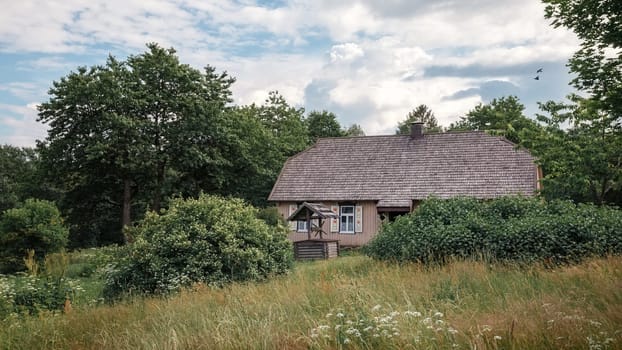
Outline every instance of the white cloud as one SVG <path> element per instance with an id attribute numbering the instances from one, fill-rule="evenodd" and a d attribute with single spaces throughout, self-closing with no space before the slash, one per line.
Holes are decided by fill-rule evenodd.
<path id="1" fill-rule="evenodd" d="M 12 131 L 10 135 L 4 135 L 0 132 L 0 144 L 11 144 L 16 146 L 29 147 L 34 147 L 37 139 L 41 140 L 45 138 L 47 134 L 47 126 L 41 123 L 37 122 L 37 103 L 30 103 L 26 105 L 16 105 L 0 104 L 0 131 L 8 129 Z"/>
<path id="2" fill-rule="evenodd" d="M 346 43 L 333 46 L 330 51 L 330 59 L 331 63 L 344 62 L 349 62 L 364 56 L 364 52 L 361 47 L 354 43 Z"/>
<path id="3" fill-rule="evenodd" d="M 262 103 L 270 90 L 279 90 L 291 104 L 301 105 L 309 102 L 315 92 L 313 108 L 336 109 L 343 124 L 360 123 L 369 134 L 392 131 L 395 125 L 411 109 L 423 102 L 430 107 L 445 126 L 483 100 L 479 94 L 456 100 L 443 99 L 460 91 L 475 88 L 489 80 L 504 80 L 519 84 L 526 80 L 503 68 L 564 61 L 577 49 L 577 37 L 565 30 L 552 28 L 544 18 L 543 4 L 538 0 L 440 0 L 436 1 L 364 0 L 343 2 L 328 0 L 290 0 L 281 5 L 265 6 L 254 0 L 201 1 L 197 0 L 81 0 L 50 1 L 21 0 L 5 7 L 0 14 L 0 52 L 41 53 L 46 55 L 17 63 L 18 70 L 59 71 L 59 77 L 66 74 L 67 68 L 103 62 L 108 51 L 120 58 L 143 51 L 145 42 L 155 41 L 166 47 L 172 46 L 177 49 L 181 60 L 198 68 L 209 64 L 238 78 L 233 87 L 236 104 Z M 0 81 L 0 90 L 26 101 L 37 100 L 49 84 Z M 322 81 L 321 91 L 307 91 L 314 81 Z M 473 66 L 479 66 L 476 76 L 462 73 Z M 439 67 L 433 77 L 426 73 L 432 67 Z M 456 71 L 450 75 L 442 67 L 452 67 Z M 13 116 L 14 122 L 27 120 Z M 68 60 L 66 52 L 74 55 Z"/>
<path id="4" fill-rule="evenodd" d="M 0 84 L 0 91 L 4 91 L 14 96 L 23 100 L 31 100 L 39 98 L 44 94 L 45 90 L 41 85 L 36 83 L 30 82 L 11 82 L 4 84 Z"/>

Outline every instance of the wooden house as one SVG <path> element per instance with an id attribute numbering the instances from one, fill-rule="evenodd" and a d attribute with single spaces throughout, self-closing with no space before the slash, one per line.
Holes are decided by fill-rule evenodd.
<path id="1" fill-rule="evenodd" d="M 287 219 L 304 202 L 321 203 L 339 216 L 325 221 L 322 228 L 327 233 L 326 238 L 339 241 L 342 246 L 360 246 L 368 242 L 377 232 L 383 220 L 391 220 L 397 216 L 411 211 L 423 200 L 431 196 L 442 198 L 465 196 L 486 199 L 507 195 L 533 195 L 539 188 L 540 172 L 533 157 L 525 150 L 500 136 L 493 136 L 481 131 L 425 134 L 421 123 L 414 123 L 410 135 L 321 138 L 311 147 L 287 160 L 269 196 L 269 201 L 276 202 L 280 214 Z M 291 232 L 289 236 L 294 242 L 308 239 L 308 222 L 294 220 L 290 222 Z"/>

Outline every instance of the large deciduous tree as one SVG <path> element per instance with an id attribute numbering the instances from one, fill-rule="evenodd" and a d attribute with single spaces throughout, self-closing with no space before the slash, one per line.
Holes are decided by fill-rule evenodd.
<path id="1" fill-rule="evenodd" d="M 456 123 L 450 125 L 449 130 L 484 130 L 494 134 L 505 136 L 509 140 L 516 143 L 521 143 L 521 133 L 526 130 L 537 129 L 538 127 L 537 123 L 523 114 L 525 108 L 514 95 L 497 99 L 493 99 L 489 104 L 480 104 L 470 111 Z"/>
<path id="2" fill-rule="evenodd" d="M 572 95 L 570 104 L 563 104 L 552 102 L 541 104 L 541 109 L 549 114 L 549 116 L 539 115 L 538 117 L 545 127 L 539 131 L 528 134 L 532 153 L 538 157 L 545 175 L 543 182 L 543 194 L 549 199 L 558 198 L 569 199 L 579 202 L 593 202 L 599 204 L 610 202 L 620 203 L 620 198 L 616 199 L 616 191 L 619 190 L 622 179 L 622 139 L 608 120 L 608 115 L 597 108 L 597 104 L 593 100 Z"/>
<path id="3" fill-rule="evenodd" d="M 36 195 L 39 187 L 36 180 L 37 162 L 38 157 L 35 150 L 31 148 L 23 148 L 7 145 L 0 145 L 0 214 L 6 210 L 15 207 L 29 197 Z"/>
<path id="4" fill-rule="evenodd" d="M 66 194 L 62 207 L 68 212 L 75 231 L 96 231 L 110 225 L 110 220 L 101 220 L 101 215 L 115 209 L 119 209 L 119 226 L 111 231 L 118 232 L 120 227 L 130 224 L 132 220 L 131 208 L 134 204 L 143 209 L 147 204 L 154 210 L 159 211 L 163 199 L 176 192 L 178 184 L 196 173 L 206 176 L 218 177 L 218 173 L 211 173 L 222 161 L 221 151 L 224 131 L 218 126 L 230 98 L 229 86 L 234 82 L 226 73 L 218 74 L 209 66 L 202 72 L 179 62 L 174 49 L 164 49 L 155 44 L 147 44 L 148 50 L 140 55 L 130 56 L 124 63 L 110 56 L 105 65 L 87 68 L 83 67 L 54 83 L 49 93 L 51 98 L 39 107 L 41 121 L 49 124 L 48 136 L 39 148 L 49 177 L 62 182 Z M 98 228 L 89 227 L 89 216 L 83 217 L 85 213 L 95 213 Z"/>
<path id="5" fill-rule="evenodd" d="M 538 117 L 546 124 L 548 133 L 541 133 L 537 139 L 538 145 L 535 149 L 545 170 L 545 195 L 549 191 L 549 196 L 570 198 L 579 201 L 591 201 L 597 203 L 622 203 L 622 2 L 615 0 L 543 0 L 546 5 L 545 14 L 555 27 L 565 27 L 574 31 L 581 41 L 581 47 L 569 61 L 568 66 L 575 77 L 570 83 L 580 91 L 587 93 L 586 98 L 575 95 L 569 96 L 570 103 L 556 103 L 551 101 L 541 104 L 541 109 L 550 115 Z"/>
<path id="6" fill-rule="evenodd" d="M 304 120 L 304 108 L 296 108 L 289 105 L 283 96 L 276 91 L 272 91 L 262 106 L 257 108 L 258 116 L 264 126 L 273 133 L 277 141 L 276 147 L 284 157 L 292 156 L 308 147 L 311 141 L 309 137 L 307 126 Z"/>
<path id="7" fill-rule="evenodd" d="M 622 115 L 622 2 L 618 0 L 542 0 L 546 4 L 545 17 L 552 20 L 552 25 L 558 27 L 562 26 L 573 30 L 581 41 L 581 47 L 569 61 L 568 67 L 576 76 L 571 83 L 578 89 L 589 93 L 592 99 L 599 102 L 599 109 L 605 110 L 619 119 Z"/>
<path id="8" fill-rule="evenodd" d="M 325 111 L 313 111 L 308 114 L 306 120 L 305 119 L 310 139 L 314 141 L 322 137 L 336 137 L 343 136 L 343 132 L 335 114 L 324 110 Z"/>

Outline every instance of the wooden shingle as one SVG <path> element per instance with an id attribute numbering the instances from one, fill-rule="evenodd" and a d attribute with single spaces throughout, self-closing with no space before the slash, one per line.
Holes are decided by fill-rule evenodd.
<path id="1" fill-rule="evenodd" d="M 394 201 L 419 200 L 434 196 L 440 198 L 459 196 L 470 196 L 478 198 L 490 198 L 514 194 L 533 195 L 537 187 L 537 167 L 534 159 L 529 153 L 502 137 L 492 136 L 480 131 L 426 134 L 421 140 L 402 135 L 329 138 L 321 138 L 310 148 L 287 160 L 269 197 L 269 201 L 350 201 L 373 200 Z"/>

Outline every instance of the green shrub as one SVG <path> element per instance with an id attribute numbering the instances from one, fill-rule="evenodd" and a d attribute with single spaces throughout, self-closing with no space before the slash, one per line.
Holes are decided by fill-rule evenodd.
<path id="1" fill-rule="evenodd" d="M 37 262 L 42 262 L 46 254 L 60 251 L 66 246 L 69 232 L 62 219 L 59 211 L 53 203 L 45 200 L 27 199 L 22 207 L 6 210 L 0 220 L 0 270 L 6 274 L 25 270 L 24 259 L 27 250 L 35 250 Z"/>
<path id="2" fill-rule="evenodd" d="M 426 263 L 443 263 L 451 259 L 474 257 L 521 263 L 542 262 L 553 265 L 577 262 L 587 257 L 622 253 L 622 213 L 619 209 L 584 204 L 576 205 L 567 201 L 544 202 L 536 198 L 514 197 L 504 197 L 486 202 L 467 198 L 458 198 L 446 200 L 432 199 L 423 202 L 416 211 L 382 227 L 380 232 L 364 250 L 368 255 L 382 260 L 415 261 Z"/>
<path id="3" fill-rule="evenodd" d="M 198 283 L 217 285 L 232 281 L 262 280 L 273 274 L 287 273 L 292 264 L 292 254 L 291 243 L 287 240 L 285 228 L 276 229 L 257 218 L 257 210 L 238 199 L 226 199 L 212 196 L 202 195 L 197 199 L 173 200 L 168 210 L 161 215 L 149 212 L 143 221 L 129 232 L 136 239 L 134 243 L 126 247 L 116 263 L 109 266 L 103 295 L 109 300 L 128 293 L 165 294 L 176 291 L 183 287 Z"/>
<path id="4" fill-rule="evenodd" d="M 267 224 L 271 226 L 276 226 L 280 225 L 287 226 L 287 222 L 285 218 L 279 214 L 277 206 L 270 206 L 272 207 L 261 208 L 258 210 L 257 217 L 262 220 Z"/>

